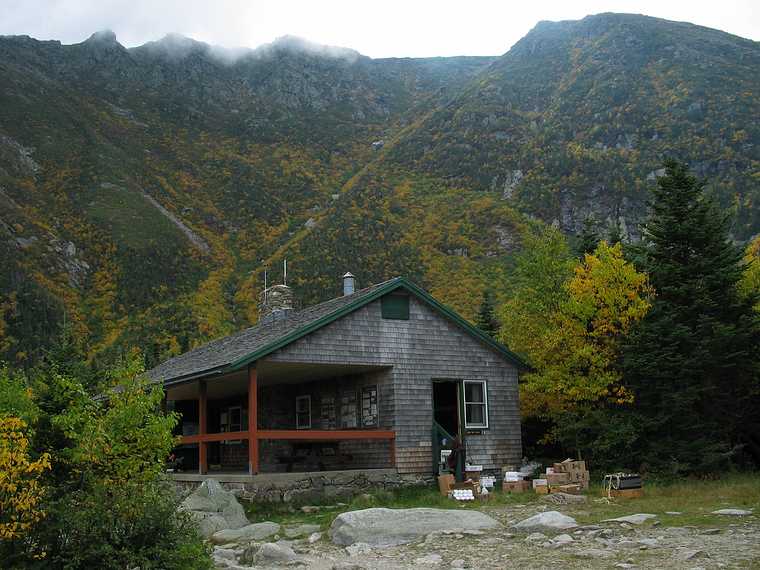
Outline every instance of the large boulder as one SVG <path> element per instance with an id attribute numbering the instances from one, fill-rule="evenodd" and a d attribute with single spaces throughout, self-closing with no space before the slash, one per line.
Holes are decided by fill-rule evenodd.
<path id="1" fill-rule="evenodd" d="M 565 515 L 557 511 L 547 511 L 535 515 L 514 525 L 514 528 L 528 530 L 536 529 L 563 530 L 573 528 L 578 526 L 576 521 L 571 517 Z"/>
<path id="2" fill-rule="evenodd" d="M 263 522 L 251 524 L 235 529 L 225 529 L 214 533 L 211 537 L 211 541 L 215 544 L 244 543 L 263 540 L 280 532 L 281 528 L 279 524 L 271 522 Z"/>
<path id="3" fill-rule="evenodd" d="M 298 556 L 288 542 L 279 542 L 277 543 L 266 543 L 260 546 L 256 545 L 252 545 L 244 552 L 240 558 L 241 563 L 247 565 L 254 565 L 252 564 L 267 566 L 273 565 L 277 566 L 284 565 L 289 565 L 297 560 Z"/>
<path id="4" fill-rule="evenodd" d="M 249 524 L 243 508 L 232 493 L 224 489 L 219 482 L 213 479 L 206 479 L 201 485 L 182 502 L 180 508 L 189 512 L 193 518 L 197 521 L 201 535 L 205 538 L 209 538 L 218 531 L 229 529 L 238 529 Z"/>
<path id="5" fill-rule="evenodd" d="M 492 518 L 478 511 L 464 510 L 452 510 L 425 508 L 403 509 L 372 508 L 342 513 L 333 521 L 329 533 L 334 543 L 345 546 L 357 543 L 363 543 L 372 546 L 392 546 L 411 542 L 432 532 L 451 530 L 476 530 L 497 528 L 501 525 Z"/>

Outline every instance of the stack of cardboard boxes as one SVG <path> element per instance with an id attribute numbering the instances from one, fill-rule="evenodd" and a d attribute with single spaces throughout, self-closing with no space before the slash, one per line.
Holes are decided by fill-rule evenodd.
<path id="1" fill-rule="evenodd" d="M 571 459 L 567 459 L 559 463 L 554 463 L 552 468 L 547 468 L 546 480 L 550 492 L 563 492 L 573 494 L 579 494 L 583 491 L 588 490 L 590 475 L 586 468 L 585 461 L 575 461 Z"/>
<path id="2" fill-rule="evenodd" d="M 504 472 L 503 476 L 502 491 L 510 493 L 519 493 L 528 491 L 531 487 L 530 481 L 525 480 L 525 476 L 521 473 L 517 471 L 510 471 L 508 470 Z"/>

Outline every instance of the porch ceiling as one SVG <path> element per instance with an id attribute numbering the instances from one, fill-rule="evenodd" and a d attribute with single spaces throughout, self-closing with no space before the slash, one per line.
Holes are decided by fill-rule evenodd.
<path id="1" fill-rule="evenodd" d="M 281 384 L 297 384 L 328 379 L 335 379 L 389 368 L 384 366 L 361 365 L 273 362 L 265 360 L 257 363 L 258 381 L 259 386 L 268 386 Z M 218 399 L 247 393 L 248 387 L 248 380 L 246 371 L 240 371 L 217 377 L 207 378 L 207 398 L 212 399 Z M 197 399 L 199 395 L 198 381 L 193 381 L 167 388 L 167 399 L 172 400 L 188 400 Z"/>

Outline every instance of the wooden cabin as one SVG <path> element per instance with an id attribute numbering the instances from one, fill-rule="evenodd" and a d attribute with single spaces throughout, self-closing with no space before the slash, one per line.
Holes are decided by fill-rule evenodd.
<path id="1" fill-rule="evenodd" d="M 259 324 L 166 361 L 148 372 L 153 380 L 164 384 L 168 408 L 181 414 L 179 455 L 183 472 L 201 476 L 210 472 L 255 478 L 260 474 L 385 469 L 395 473 L 431 476 L 439 465 L 441 434 L 460 435 L 465 441 L 468 461 L 490 471 L 517 464 L 522 459 L 517 372 L 525 366 L 518 357 L 411 282 L 399 277 L 356 291 L 352 274 L 343 276 L 344 296 L 299 310 L 293 309 L 292 292 L 283 284 L 266 290 Z"/>

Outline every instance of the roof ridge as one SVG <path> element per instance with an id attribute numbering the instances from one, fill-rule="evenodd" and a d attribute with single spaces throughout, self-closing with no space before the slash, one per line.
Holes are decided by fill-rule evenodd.
<path id="1" fill-rule="evenodd" d="M 420 287 L 401 276 L 397 276 L 347 295 L 339 296 L 299 310 L 290 311 L 286 318 L 262 322 L 227 336 L 215 339 L 163 362 L 145 373 L 155 380 L 173 383 L 221 372 L 238 370 L 282 347 L 287 345 L 393 291 L 402 287 L 483 342 L 499 352 L 519 367 L 527 367 L 520 357 L 511 352 L 507 347 L 485 334 L 451 309 L 439 302 Z"/>

